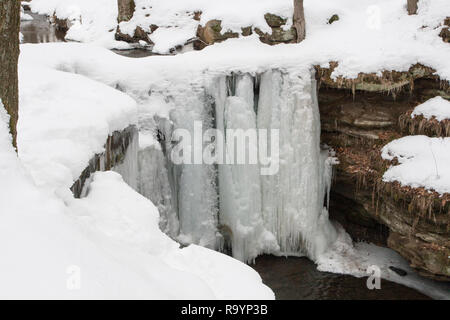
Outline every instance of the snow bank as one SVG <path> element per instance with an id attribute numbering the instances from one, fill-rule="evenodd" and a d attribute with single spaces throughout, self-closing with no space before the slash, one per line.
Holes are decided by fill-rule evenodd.
<path id="1" fill-rule="evenodd" d="M 443 21 L 450 12 L 450 3 L 446 0 L 420 0 L 418 14 L 409 16 L 406 11 L 406 4 L 404 0 L 305 0 L 306 40 L 299 44 L 271 46 L 261 44 L 257 36 L 228 40 L 223 44 L 213 46 L 196 55 L 190 55 L 185 59 L 189 64 L 194 60 L 206 58 L 205 64 L 213 61 L 217 64 L 234 61 L 236 66 L 245 60 L 247 64 L 265 66 L 270 69 L 273 65 L 294 66 L 299 63 L 327 66 L 330 61 L 336 61 L 340 64 L 333 72 L 333 77 L 342 76 L 349 78 L 356 78 L 359 72 L 376 73 L 385 70 L 407 71 L 410 66 L 419 62 L 435 69 L 437 74 L 443 79 L 450 79 L 450 48 L 439 36 Z M 130 22 L 121 24 L 121 32 L 133 32 L 136 25 L 142 25 L 148 28 L 150 24 L 161 25 L 161 30 L 153 35 L 157 50 L 162 52 L 172 45 L 179 44 L 195 36 L 192 16 L 185 11 L 203 10 L 200 23 L 216 18 L 222 19 L 224 28 L 233 30 L 251 25 L 260 27 L 264 31 L 270 32 L 264 18 L 264 13 L 269 12 L 287 17 L 292 17 L 292 0 L 267 1 L 234 1 L 191 0 L 185 1 L 139 0 L 135 17 Z M 117 8 L 116 0 L 91 1 L 87 0 L 32 0 L 32 10 L 44 13 L 61 12 L 60 17 L 69 17 L 68 8 L 76 8 L 83 17 L 83 23 L 77 28 L 87 35 L 74 40 L 102 43 L 101 39 L 107 38 L 111 40 L 116 26 Z M 332 24 L 327 23 L 332 14 L 338 14 L 340 19 Z M 113 44 L 105 42 L 106 47 L 110 48 Z"/>
<path id="2" fill-rule="evenodd" d="M 78 298 L 119 298 L 170 297 L 171 293 L 166 291 L 163 285 L 151 282 L 133 269 L 131 261 L 120 261 L 120 252 L 124 253 L 127 251 L 118 249 L 115 256 L 108 253 L 90 238 L 85 235 L 65 213 L 67 209 L 62 201 L 51 194 L 37 188 L 18 159 L 11 145 L 11 141 L 5 120 L 5 111 L 1 106 L 0 137 L 0 249 L 2 258 L 0 262 L 0 297 L 4 299 L 25 298 L 61 299 Z M 81 287 L 75 291 L 78 285 L 70 280 L 77 281 L 77 274 L 72 273 L 81 271 Z"/>
<path id="3" fill-rule="evenodd" d="M 136 102 L 128 96 L 110 87 L 79 75 L 39 67 L 24 63 L 20 65 L 19 79 L 20 87 L 20 104 L 18 128 L 18 135 L 19 155 L 24 165 L 29 171 L 38 185 L 47 186 L 54 190 L 61 189 L 68 189 L 87 166 L 90 159 L 96 154 L 104 151 L 104 145 L 109 134 L 113 132 L 122 130 L 128 126 L 137 122 L 137 109 Z"/>
<path id="4" fill-rule="evenodd" d="M 429 120 L 434 118 L 438 121 L 442 121 L 450 118 L 450 101 L 446 100 L 439 96 L 432 98 L 416 107 L 411 115 L 412 118 L 421 115 Z"/>
<path id="5" fill-rule="evenodd" d="M 30 9 L 34 12 L 51 16 L 55 15 L 57 18 L 62 20 L 67 19 L 70 27 L 65 38 L 68 40 L 93 43 L 109 48 L 127 49 L 131 46 L 124 42 L 114 40 L 117 23 L 117 19 L 118 13 L 117 0 L 34 0 L 30 2 Z"/>
<path id="6" fill-rule="evenodd" d="M 384 181 L 388 182 L 399 181 L 403 186 L 418 187 L 423 187 L 429 190 L 433 190 L 441 194 L 450 193 L 450 138 L 430 138 L 426 136 L 407 136 L 391 142 L 382 149 L 382 158 L 388 160 L 398 159 L 400 165 L 392 166 L 386 171 L 383 177 Z"/>
<path id="7" fill-rule="evenodd" d="M 126 111 L 135 110 L 134 101 L 103 85 L 76 75 L 66 74 L 41 68 L 32 69 L 29 65 L 21 64 L 21 86 L 21 137 L 19 141 L 26 166 L 22 164 L 13 150 L 7 126 L 8 116 L 0 102 L 0 253 L 2 257 L 0 264 L 0 298 L 5 299 L 238 299 L 274 299 L 272 291 L 263 284 L 258 274 L 249 267 L 217 252 L 194 246 L 182 249 L 158 229 L 159 213 L 152 203 L 138 194 L 126 184 L 117 173 L 105 172 L 94 175 L 88 196 L 81 200 L 68 197 L 60 198 L 50 189 L 38 187 L 32 178 L 42 179 L 50 186 L 60 185 L 55 176 L 46 179 L 45 173 L 51 174 L 50 167 L 42 162 L 50 159 L 56 174 L 63 174 L 63 184 L 69 181 L 70 171 L 82 164 L 81 159 L 97 148 L 101 138 L 105 138 L 109 131 L 123 126 L 129 119 Z M 95 99 L 96 94 L 111 96 L 117 102 L 105 101 L 111 109 L 107 112 L 101 102 Z M 93 92 L 80 94 L 79 90 L 87 87 Z M 62 83 L 67 91 L 62 100 Z M 36 147 L 32 147 L 32 135 L 36 138 Z M 86 142 L 85 149 L 79 147 Z M 70 155 L 75 157 L 70 163 Z M 38 164 L 31 163 L 34 158 Z"/>
<path id="8" fill-rule="evenodd" d="M 117 173 L 111 172 L 100 172 L 95 174 L 87 197 L 80 200 L 74 200 L 71 206 L 76 214 L 77 218 L 86 229 L 91 230 L 95 234 L 102 234 L 113 241 L 128 247 L 130 251 L 137 251 L 145 254 L 152 258 L 152 264 L 158 272 L 152 270 L 151 277 L 169 287 L 175 292 L 182 293 L 185 297 L 190 297 L 192 289 L 204 286 L 212 293 L 212 297 L 220 299 L 270 299 L 274 297 L 270 289 L 263 285 L 260 277 L 253 269 L 225 255 L 194 245 L 181 249 L 177 243 L 172 240 L 159 229 L 159 213 L 156 207 L 147 199 L 137 193 L 127 185 Z M 194 289 L 193 297 L 198 293 Z M 147 268 L 152 265 L 144 264 Z"/>
<path id="9" fill-rule="evenodd" d="M 159 53 L 168 53 L 171 48 L 185 44 L 188 40 L 196 37 L 197 29 L 198 25 L 204 25 L 209 21 L 215 19 L 223 21 L 221 25 L 224 31 L 242 32 L 241 28 L 251 26 L 258 28 L 264 32 L 271 33 L 271 29 L 267 24 L 264 18 L 265 13 L 272 13 L 287 18 L 291 18 L 293 9 L 293 2 L 288 0 L 277 1 L 265 0 L 248 0 L 244 1 L 236 0 L 227 1 L 183 0 L 135 0 L 136 6 L 136 11 L 131 21 L 119 23 L 121 31 L 132 36 L 137 26 L 139 26 L 144 30 L 150 32 L 150 25 L 156 25 L 160 27 L 149 37 L 155 44 L 153 51 Z M 193 19 L 195 12 L 202 12 L 199 22 Z M 290 28 L 292 21 L 290 20 L 285 27 Z"/>

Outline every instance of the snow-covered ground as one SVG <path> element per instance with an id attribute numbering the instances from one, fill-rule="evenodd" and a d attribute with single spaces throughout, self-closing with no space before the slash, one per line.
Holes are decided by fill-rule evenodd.
<path id="1" fill-rule="evenodd" d="M 429 120 L 434 118 L 438 121 L 442 121 L 445 120 L 450 119 L 450 101 L 446 100 L 439 96 L 437 96 L 428 100 L 424 103 L 417 106 L 414 110 L 411 115 L 413 118 L 421 115 L 425 118 Z"/>
<path id="2" fill-rule="evenodd" d="M 37 65 L 50 69 L 74 73 L 122 90 L 133 97 L 138 103 L 139 118 L 150 118 L 156 115 L 167 117 L 178 108 L 185 108 L 188 102 L 182 97 L 198 85 L 206 85 L 215 75 L 237 70 L 249 72 L 258 72 L 277 67 L 290 71 L 292 60 L 284 64 L 270 54 L 266 55 L 262 54 L 251 57 L 245 56 L 229 58 L 228 53 L 232 54 L 232 49 L 236 44 L 232 41 L 254 46 L 244 39 L 230 40 L 231 41 L 200 51 L 169 57 L 158 56 L 139 59 L 135 59 L 119 56 L 104 49 L 88 45 L 69 43 L 30 45 L 22 45 L 21 65 Z M 321 270 L 341 272 L 350 261 L 356 261 L 354 268 L 350 268 L 345 272 L 359 276 L 366 275 L 365 270 L 369 262 L 363 258 L 368 252 L 357 249 L 350 249 L 351 245 L 343 241 L 345 249 L 341 250 L 339 246 L 333 247 L 317 260 Z M 394 275 L 385 268 L 392 262 L 383 260 L 383 255 L 376 255 L 372 262 L 379 260 L 379 265 L 386 269 L 382 276 L 390 280 L 399 282 L 419 289 L 435 297 L 443 297 L 443 289 L 437 289 L 428 281 L 426 286 L 421 284 L 423 280 L 415 277 L 405 279 Z M 401 260 L 395 259 L 392 264 L 406 268 L 405 261 L 395 264 Z M 145 141 L 141 147 L 147 147 L 156 141 Z M 180 99 L 173 99 L 174 94 L 180 95 Z M 351 255 L 348 254 L 349 250 L 353 250 Z M 258 44 L 262 48 L 266 46 L 262 44 Z M 427 167 L 432 169 L 435 165 Z M 300 68 L 297 63 L 296 69 Z"/>
<path id="3" fill-rule="evenodd" d="M 110 48 L 115 47 L 123 50 L 131 47 L 125 42 L 119 42 L 114 40 L 114 35 L 117 25 L 117 21 L 118 9 L 116 0 L 39 0 L 30 2 L 31 11 L 50 16 L 54 15 L 62 20 L 67 19 L 69 23 L 70 28 L 66 35 L 66 39 L 76 41 L 93 43 Z"/>
<path id="4" fill-rule="evenodd" d="M 391 167 L 387 170 L 383 177 L 384 181 L 392 182 L 397 181 L 403 185 L 416 188 L 423 187 L 429 190 L 433 190 L 441 194 L 450 193 L 450 138 L 432 138 L 425 136 L 407 136 L 391 142 L 382 149 L 382 158 L 388 160 L 398 159 L 399 164 Z"/>
<path id="5" fill-rule="evenodd" d="M 195 63 L 194 60 L 205 60 L 205 64 L 211 66 L 212 60 L 225 62 L 234 61 L 234 66 L 250 64 L 270 67 L 282 64 L 310 63 L 327 66 L 330 61 L 338 61 L 339 65 L 332 75 L 354 78 L 361 72 L 369 73 L 390 70 L 407 71 L 410 66 L 419 62 L 435 69 L 442 79 L 450 79 L 450 47 L 438 36 L 444 20 L 450 11 L 448 0 L 420 0 L 417 15 L 409 16 L 406 11 L 406 4 L 404 0 L 320 0 L 304 0 L 307 35 L 305 41 L 299 44 L 280 45 L 272 47 L 261 44 L 257 36 L 227 40 L 225 44 L 215 45 L 212 51 L 207 49 L 205 53 L 186 57 L 187 63 Z M 157 0 L 140 0 L 139 2 L 145 10 L 138 6 L 137 17 L 130 24 L 146 24 L 152 21 L 161 21 L 174 26 L 172 36 L 169 29 L 163 38 L 155 34 L 155 40 L 182 44 L 182 37 L 175 30 L 179 27 L 187 40 L 196 35 L 185 30 L 196 30 L 190 27 L 192 19 L 186 19 L 186 10 L 202 10 L 201 24 L 212 18 L 224 19 L 224 25 L 232 29 L 251 25 L 268 28 L 262 16 L 265 11 L 279 14 L 288 17 L 292 16 L 292 0 L 268 1 L 241 1 L 236 5 L 224 4 L 220 1 L 204 0 L 175 1 Z M 99 44 L 108 48 L 117 47 L 122 48 L 130 45 L 116 42 L 114 38 L 117 22 L 117 0 L 92 1 L 88 0 L 33 0 L 31 6 L 34 11 L 46 14 L 56 13 L 60 18 L 82 17 L 82 23 L 77 23 L 69 30 L 68 39 Z M 327 23 L 332 14 L 338 14 L 340 19 L 332 24 Z M 156 46 L 167 48 L 166 44 L 157 42 Z M 184 14 L 176 14 L 183 10 Z M 144 16 L 150 12 L 149 18 Z"/>
<path id="6" fill-rule="evenodd" d="M 276 69 L 288 72 L 301 69 L 306 73 L 313 64 L 327 65 L 329 61 L 339 61 L 333 76 L 356 77 L 359 72 L 377 72 L 394 69 L 402 72 L 418 61 L 434 68 L 442 79 L 450 79 L 450 48 L 439 38 L 440 24 L 449 13 L 448 0 L 420 0 L 419 16 L 407 16 L 403 0 L 322 1 L 305 0 L 307 39 L 300 44 L 271 47 L 261 43 L 256 36 L 230 40 L 207 48 L 200 52 L 191 52 L 175 56 L 132 59 L 119 56 L 103 48 L 129 48 L 128 44 L 115 41 L 117 10 L 116 0 L 32 0 L 32 10 L 74 21 L 66 38 L 91 44 L 64 43 L 21 46 L 20 83 L 19 160 L 12 151 L 4 122 L 0 123 L 0 250 L 2 254 L 0 278 L 0 297 L 114 298 L 273 298 L 273 293 L 261 283 L 260 277 L 247 266 L 221 254 L 194 245 L 181 249 L 158 229 L 158 213 L 154 205 L 126 185 L 120 176 L 112 172 L 95 174 L 88 196 L 81 200 L 74 200 L 67 189 L 94 154 L 102 151 L 107 134 L 154 115 L 165 117 L 178 108 L 196 102 L 181 99 L 191 95 L 192 88 L 207 87 L 215 76 L 234 72 L 260 73 Z M 249 25 L 264 27 L 263 14 L 265 10 L 288 17 L 292 15 L 292 1 L 252 1 L 240 12 L 225 10 L 215 1 L 175 1 L 180 7 L 166 1 L 139 1 L 154 4 L 157 18 L 185 29 L 179 39 L 163 28 L 154 38 L 162 51 L 174 43 L 185 41 L 195 27 L 180 22 L 191 20 L 176 15 L 176 10 L 203 10 L 202 23 L 213 18 L 223 19 L 226 27 L 231 29 Z M 420 140 L 423 149 L 432 142 L 433 152 L 423 158 L 402 149 L 403 142 L 394 142 L 385 154 L 401 156 L 404 163 L 390 170 L 418 161 L 427 167 L 428 177 L 404 182 L 432 188 L 447 188 L 449 175 L 445 170 L 449 146 L 445 139 Z M 367 264 L 376 262 L 361 257 L 376 249 L 354 248 L 343 238 L 333 248 L 318 258 L 319 269 L 361 275 Z M 77 271 L 81 271 L 81 290 L 67 290 L 66 281 L 76 279 Z M 434 293 L 427 285 L 422 290 L 437 297 L 443 297 L 441 291 Z M 326 22 L 335 13 L 341 19 L 331 25 Z M 417 281 L 403 283 L 421 288 Z M 146 139 L 145 147 L 156 142 Z M 381 255 L 375 260 L 382 261 L 387 255 Z M 405 269 L 404 262 L 393 261 Z M 395 277 L 386 272 L 390 280 L 396 281 Z M 357 261 L 353 268 L 348 262 Z"/>
<path id="7" fill-rule="evenodd" d="M 19 158 L 13 150 L 7 127 L 7 117 L 2 104 L 0 110 L 0 249 L 2 258 L 0 262 L 0 298 L 114 299 L 118 298 L 165 299 L 273 299 L 274 295 L 253 269 L 238 261 L 217 252 L 193 245 L 182 249 L 158 228 L 159 213 L 153 204 L 128 186 L 119 174 L 112 172 L 94 174 L 88 197 L 81 200 L 73 198 L 68 188 L 79 175 L 94 154 L 101 151 L 108 135 L 115 130 L 120 130 L 137 121 L 136 103 L 132 98 L 102 83 L 76 74 L 69 72 L 72 66 L 55 60 L 59 53 L 48 58 L 58 64 L 59 68 L 51 68 L 22 54 L 20 62 L 20 85 Z"/>

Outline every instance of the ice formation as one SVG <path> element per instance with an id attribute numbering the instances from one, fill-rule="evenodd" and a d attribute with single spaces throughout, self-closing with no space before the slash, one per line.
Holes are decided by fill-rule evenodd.
<path id="1" fill-rule="evenodd" d="M 320 123 L 315 82 L 309 68 L 294 72 L 271 70 L 255 75 L 244 73 L 222 74 L 206 76 L 203 85 L 196 83 L 174 95 L 163 93 L 151 93 L 166 95 L 166 101 L 174 106 L 167 118 L 155 117 L 150 121 L 141 118 L 145 130 L 155 132 L 159 143 L 147 146 L 140 151 L 139 160 L 140 166 L 139 191 L 156 203 L 162 215 L 162 227 L 168 234 L 184 243 L 194 243 L 220 250 L 231 250 L 232 255 L 239 260 L 249 262 L 262 253 L 289 255 L 306 255 L 314 259 L 335 239 L 335 232 L 328 220 L 328 213 L 324 201 L 331 182 L 331 163 L 328 159 L 328 151 L 320 150 Z M 191 133 L 195 130 L 195 121 L 201 121 L 203 130 L 216 129 L 224 134 L 229 129 L 256 129 L 258 139 L 246 145 L 246 152 L 264 149 L 267 158 L 264 164 L 247 161 L 243 164 L 228 164 L 231 142 L 225 139 L 223 162 L 208 164 L 173 164 L 170 157 L 178 138 L 172 133 L 181 127 Z M 267 164 L 278 169 L 271 174 L 260 174 Z M 272 131 L 277 131 L 279 139 L 271 140 Z"/>

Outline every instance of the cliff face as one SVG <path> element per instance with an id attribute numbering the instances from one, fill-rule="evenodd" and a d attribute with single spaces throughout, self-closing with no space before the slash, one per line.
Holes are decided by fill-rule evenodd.
<path id="1" fill-rule="evenodd" d="M 97 171 L 108 171 L 124 163 L 128 151 L 130 151 L 132 144 L 137 142 L 137 128 L 133 125 L 121 131 L 116 131 L 108 137 L 105 146 L 105 150 L 103 153 L 97 154 L 89 161 L 89 164 L 81 174 L 78 180 L 72 185 L 71 190 L 76 198 L 80 198 L 84 196 L 86 184 L 89 181 L 91 174 Z"/>
<path id="2" fill-rule="evenodd" d="M 448 99 L 450 91 L 447 83 L 443 83 L 431 75 L 430 69 L 415 65 L 409 72 L 401 73 L 385 72 L 382 77 L 361 74 L 357 81 L 331 80 L 328 75 L 330 70 L 318 69 L 318 77 L 321 84 L 319 91 L 319 102 L 322 126 L 322 142 L 331 146 L 336 150 L 340 163 L 337 167 L 331 198 L 330 216 L 342 224 L 355 240 L 364 240 L 387 246 L 397 251 L 409 261 L 421 274 L 439 280 L 450 281 L 450 214 L 450 198 L 448 194 L 441 195 L 421 189 L 415 189 L 404 187 L 397 183 L 386 183 L 382 181 L 382 176 L 391 163 L 381 159 L 381 148 L 392 140 L 411 134 L 424 134 L 430 136 L 449 136 L 448 123 L 440 123 L 435 120 L 418 119 L 411 120 L 410 113 L 414 107 L 432 97 L 439 95 Z"/>

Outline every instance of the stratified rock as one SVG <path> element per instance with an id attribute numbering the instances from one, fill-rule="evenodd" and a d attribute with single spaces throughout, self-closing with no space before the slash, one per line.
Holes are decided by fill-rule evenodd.
<path id="1" fill-rule="evenodd" d="M 408 260 L 410 261 L 412 267 L 418 270 L 424 276 L 433 278 L 437 280 L 449 281 L 450 275 L 450 251 L 448 246 L 446 247 L 424 241 L 417 237 L 404 235 L 393 232 L 392 231 L 388 239 L 388 243 L 389 247 L 397 251 Z"/>
<path id="2" fill-rule="evenodd" d="M 97 154 L 89 161 L 88 167 L 85 168 L 79 177 L 70 188 L 76 199 L 81 197 L 86 183 L 94 172 L 109 170 L 123 163 L 127 152 L 133 141 L 136 141 L 138 133 L 137 129 L 133 124 L 123 130 L 114 132 L 108 137 L 104 147 L 105 147 L 105 151 L 103 153 Z"/>
<path id="3" fill-rule="evenodd" d="M 387 72 L 377 79 L 372 75 L 359 74 L 360 83 L 357 90 L 353 84 L 343 79 L 338 83 L 319 71 L 317 76 L 320 82 L 319 97 L 322 132 L 322 142 L 333 147 L 340 162 L 337 166 L 332 190 L 330 205 L 330 218 L 335 219 L 341 223 L 354 240 L 363 240 L 390 247 L 398 252 L 409 261 L 411 266 L 425 276 L 442 281 L 450 281 L 449 267 L 450 245 L 450 195 L 440 195 L 423 189 L 404 187 L 397 183 L 386 183 L 382 181 L 382 176 L 391 163 L 382 160 L 380 150 L 387 143 L 404 135 L 400 120 L 418 104 L 427 100 L 431 92 L 444 91 L 447 95 L 450 91 L 449 86 L 435 78 L 427 67 L 414 66 L 409 72 L 392 74 Z M 410 84 L 399 88 L 394 96 L 385 93 L 382 86 L 393 88 L 404 82 L 409 76 L 413 79 Z"/>

